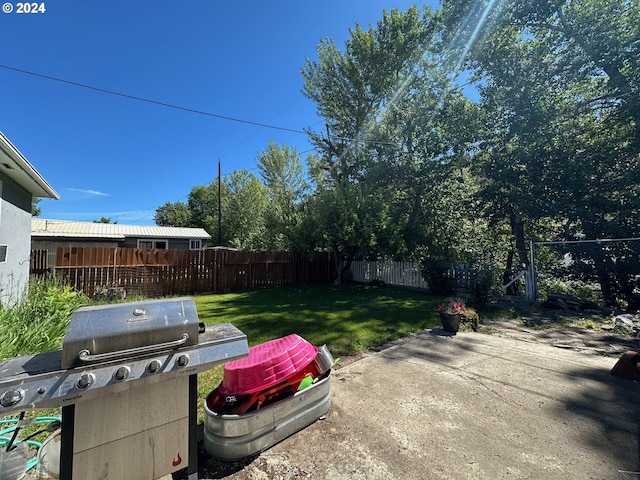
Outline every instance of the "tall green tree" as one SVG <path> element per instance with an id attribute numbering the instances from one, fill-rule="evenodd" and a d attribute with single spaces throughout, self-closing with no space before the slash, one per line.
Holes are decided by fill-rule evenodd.
<path id="1" fill-rule="evenodd" d="M 325 119 L 325 132 L 309 132 L 312 141 L 320 153 L 321 163 L 316 165 L 314 171 L 318 180 L 333 183 L 359 180 L 366 174 L 377 123 L 397 95 L 408 88 L 404 81 L 414 76 L 416 64 L 423 56 L 431 41 L 437 22 L 431 10 L 426 9 L 421 13 L 415 6 L 402 13 L 395 9 L 383 12 L 383 18 L 374 26 L 365 31 L 357 24 L 350 32 L 350 38 L 346 41 L 344 52 L 340 51 L 331 39 L 325 39 L 319 44 L 317 61 L 307 60 L 302 70 L 304 82 L 303 95 L 315 102 L 319 115 Z"/>
<path id="2" fill-rule="evenodd" d="M 235 171 L 223 178 L 222 215 L 222 235 L 223 245 L 245 250 L 263 250 L 268 249 L 264 219 L 264 215 L 268 205 L 268 200 L 266 188 L 253 173 L 244 170 Z M 205 223 L 205 227 L 209 233 L 217 231 L 217 217 L 209 216 Z"/>
<path id="3" fill-rule="evenodd" d="M 457 37 L 477 39 L 450 50 L 453 56 L 468 53 L 466 65 L 474 70 L 476 77 L 481 83 L 480 90 L 488 121 L 482 153 L 490 157 L 488 177 L 492 180 L 498 179 L 491 194 L 505 204 L 519 202 L 514 215 L 568 215 L 567 209 L 577 210 L 575 202 L 585 202 L 567 181 L 566 171 L 579 181 L 581 190 L 596 188 L 596 182 L 587 183 L 595 166 L 591 151 L 607 163 L 598 168 L 615 170 L 622 159 L 637 156 L 640 120 L 640 25 L 640 3 L 636 0 L 609 0 L 545 1 L 519 0 L 515 2 L 443 1 L 449 32 L 458 32 Z M 609 131 L 607 145 L 599 132 Z M 497 195 L 499 187 L 510 196 Z"/>
<path id="4" fill-rule="evenodd" d="M 32 198 L 31 210 L 32 216 L 36 217 L 41 215 L 41 209 L 38 205 L 41 200 L 41 198 L 33 197 Z"/>
<path id="5" fill-rule="evenodd" d="M 306 213 L 308 218 L 298 226 L 304 230 L 298 238 L 303 237 L 312 242 L 309 249 L 325 248 L 333 251 L 336 270 L 336 283 L 339 283 L 346 278 L 352 262 L 356 256 L 377 251 L 379 234 L 388 227 L 389 220 L 385 203 L 364 185 L 347 182 L 340 182 L 331 189 L 320 190 L 308 201 Z"/>
<path id="6" fill-rule="evenodd" d="M 445 251 L 464 248 L 462 231 L 456 235 L 449 235 L 448 230 L 451 225 L 452 210 L 458 218 L 466 218 L 471 178 L 465 173 L 469 165 L 470 153 L 474 147 L 481 118 L 478 108 L 453 86 L 441 69 L 425 62 L 422 67 L 422 74 L 412 80 L 410 89 L 389 107 L 379 125 L 379 130 L 384 133 L 388 140 L 375 146 L 375 165 L 370 170 L 369 179 L 385 192 L 384 196 L 392 210 L 395 221 L 400 229 L 388 253 L 418 256 L 440 255 Z"/>
<path id="7" fill-rule="evenodd" d="M 450 79 L 438 68 L 437 49 L 440 23 L 439 16 L 430 10 L 412 7 L 405 12 L 394 10 L 385 13 L 376 26 L 365 30 L 356 25 L 342 53 L 330 39 L 319 44 L 317 61 L 308 60 L 302 71 L 305 81 L 304 94 L 315 102 L 325 121 L 326 132 L 310 134 L 318 152 L 308 168 L 318 188 L 314 203 L 318 221 L 334 223 L 321 225 L 324 231 L 333 233 L 329 242 L 344 266 L 348 266 L 354 257 L 369 255 L 375 249 L 378 255 L 414 255 L 426 245 L 428 236 L 433 233 L 424 227 L 431 219 L 440 219 L 442 227 L 447 224 L 444 216 L 438 215 L 439 200 L 431 201 L 438 185 L 447 179 L 466 151 L 464 134 L 451 135 L 451 130 L 474 123 L 467 115 L 472 107 L 451 85 Z M 378 207 L 363 210 L 356 198 L 365 198 Z M 317 213 L 328 210 L 327 205 L 334 205 L 337 217 Z M 359 231 L 360 235 L 347 235 Z"/>
<path id="8" fill-rule="evenodd" d="M 219 205 L 218 184 L 217 178 L 206 185 L 200 185 L 193 187 L 188 196 L 188 204 L 192 226 L 197 227 L 206 228 L 213 238 L 218 238 L 214 234 L 217 230 L 210 230 L 213 226 L 217 224 Z M 224 189 L 224 184 L 220 187 L 222 199 L 227 193 Z"/>
<path id="9" fill-rule="evenodd" d="M 189 206 L 183 202 L 167 202 L 156 209 L 154 216 L 154 222 L 159 226 L 188 227 L 192 227 L 191 212 Z"/>
<path id="10" fill-rule="evenodd" d="M 216 243 L 220 237 L 221 245 L 247 250 L 260 250 L 272 248 L 270 241 L 271 235 L 267 230 L 265 224 L 265 215 L 268 203 L 267 189 L 255 175 L 244 169 L 222 177 L 219 187 L 217 179 L 207 184 L 193 187 L 188 196 L 188 202 L 168 202 L 157 209 L 154 218 L 157 224 L 163 226 L 183 226 L 203 228 L 210 234 Z M 220 189 L 220 200 L 218 193 Z"/>
<path id="11" fill-rule="evenodd" d="M 292 247 L 292 231 L 300 221 L 301 205 L 309 188 L 305 175 L 301 157 L 296 148 L 290 149 L 287 145 L 280 146 L 270 141 L 268 146 L 258 155 L 257 162 L 259 171 L 266 189 L 269 205 L 264 214 L 265 232 L 265 246 L 270 249 L 279 250 L 286 250 Z"/>

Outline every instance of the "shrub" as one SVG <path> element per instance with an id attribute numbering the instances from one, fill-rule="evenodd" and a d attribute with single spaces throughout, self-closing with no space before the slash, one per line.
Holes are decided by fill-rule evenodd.
<path id="1" fill-rule="evenodd" d="M 549 294 L 561 294 L 573 296 L 582 299 L 597 302 L 599 299 L 597 293 L 594 289 L 584 282 L 573 280 L 563 280 L 555 278 L 547 278 L 545 279 L 540 279 L 538 283 L 538 295 L 540 299 L 544 299 L 548 297 Z"/>
<path id="2" fill-rule="evenodd" d="M 456 280 L 450 276 L 451 263 L 450 261 L 431 257 L 433 258 L 426 258 L 421 261 L 422 276 L 427 282 L 430 293 L 438 295 L 451 295 L 454 291 L 456 284 Z"/>
<path id="3" fill-rule="evenodd" d="M 472 271 L 472 288 L 473 298 L 476 306 L 482 307 L 487 304 L 490 296 L 503 290 L 503 289 L 500 283 L 498 269 L 493 265 L 487 265 L 477 266 Z"/>

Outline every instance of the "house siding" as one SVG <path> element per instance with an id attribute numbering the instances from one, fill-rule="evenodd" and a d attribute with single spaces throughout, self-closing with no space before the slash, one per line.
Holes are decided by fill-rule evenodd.
<path id="1" fill-rule="evenodd" d="M 127 248 L 138 248 L 138 240 L 167 240 L 168 249 L 189 249 L 189 239 L 179 239 L 165 238 L 160 236 L 158 237 L 129 237 L 125 238 L 124 242 L 120 246 Z"/>
<path id="2" fill-rule="evenodd" d="M 28 285 L 31 248 L 30 242 L 31 226 L 31 210 L 32 194 L 20 186 L 4 174 L 0 173 L 0 245 L 7 245 L 6 261 L 0 263 L 0 303 L 5 306 L 10 306 L 22 299 Z"/>
<path id="3" fill-rule="evenodd" d="M 93 238 L 91 241 L 74 239 L 67 240 L 61 239 L 53 241 L 51 240 L 39 239 L 36 237 L 32 238 L 31 246 L 32 250 L 39 250 L 46 249 L 55 251 L 59 247 L 105 247 L 110 248 L 123 246 L 119 242 L 113 241 L 97 241 Z"/>

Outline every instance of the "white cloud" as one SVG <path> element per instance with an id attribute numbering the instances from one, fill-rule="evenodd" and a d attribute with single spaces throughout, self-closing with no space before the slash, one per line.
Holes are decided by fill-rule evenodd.
<path id="1" fill-rule="evenodd" d="M 67 188 L 66 189 L 66 190 L 96 196 L 110 196 L 109 194 L 94 190 L 85 189 Z"/>

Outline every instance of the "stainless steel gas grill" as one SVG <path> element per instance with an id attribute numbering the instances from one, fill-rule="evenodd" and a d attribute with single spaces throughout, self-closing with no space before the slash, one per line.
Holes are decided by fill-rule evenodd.
<path id="1" fill-rule="evenodd" d="M 194 302 L 190 297 L 81 308 L 74 312 L 63 341 L 63 350 L 10 359 L 0 364 L 0 416 L 27 410 L 62 407 L 62 424 L 59 478 L 63 480 L 77 479 L 153 480 L 186 467 L 190 480 L 197 478 L 197 374 L 221 363 L 246 356 L 248 352 L 246 335 L 232 325 L 224 324 L 204 328 L 199 322 Z"/>

